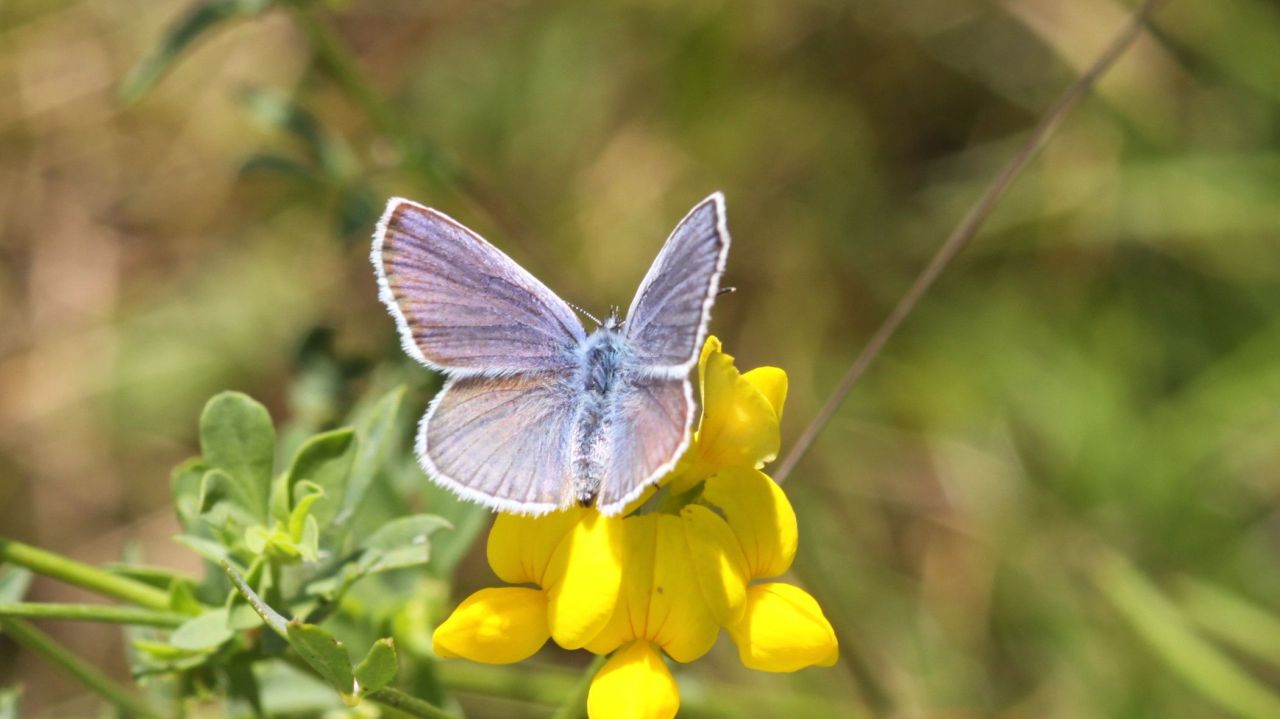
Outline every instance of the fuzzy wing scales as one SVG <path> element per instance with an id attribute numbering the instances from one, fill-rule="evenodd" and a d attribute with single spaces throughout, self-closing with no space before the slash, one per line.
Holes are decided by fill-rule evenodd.
<path id="1" fill-rule="evenodd" d="M 550 375 L 515 375 L 503 377 L 464 377 L 450 380 L 434 402 L 420 426 L 417 449 L 423 467 L 434 480 L 465 498 L 501 511 L 538 515 L 568 506 L 574 501 L 568 451 L 576 405 L 560 379 Z"/>
<path id="2" fill-rule="evenodd" d="M 372 258 L 379 280 L 381 298 L 396 319 L 406 352 L 428 366 L 460 374 L 509 374 L 514 372 L 562 369 L 573 364 L 573 352 L 585 338 L 583 328 L 568 305 L 523 268 L 478 235 L 442 213 L 403 199 L 391 199 L 374 238 Z"/>
<path id="3" fill-rule="evenodd" d="M 730 240 L 726 229 L 723 196 L 716 193 L 694 207 L 673 231 L 647 273 L 628 311 L 623 331 L 635 347 L 637 361 L 648 368 L 673 376 L 687 373 L 696 361 L 706 334 L 711 308 L 718 290 L 720 276 L 724 269 Z"/>
<path id="4" fill-rule="evenodd" d="M 620 394 L 610 429 L 610 453 L 605 475 L 596 501 L 598 509 L 606 515 L 615 515 L 675 465 L 688 444 L 694 409 L 691 394 L 691 385 L 687 379 L 655 378 L 640 378 L 633 381 L 626 391 Z"/>

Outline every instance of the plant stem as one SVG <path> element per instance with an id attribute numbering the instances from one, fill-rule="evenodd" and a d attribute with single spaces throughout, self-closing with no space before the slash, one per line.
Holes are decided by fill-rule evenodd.
<path id="1" fill-rule="evenodd" d="M 404 164 L 424 181 L 437 189 L 454 193 L 473 210 L 490 220 L 512 239 L 520 242 L 524 250 L 542 263 L 549 264 L 547 258 L 539 256 L 539 243 L 530 241 L 530 233 L 509 211 L 499 196 L 487 190 L 468 173 L 459 168 L 436 144 L 414 132 L 403 122 L 390 104 L 376 92 L 361 71 L 354 55 L 330 25 L 316 15 L 312 4 L 294 2 L 291 6 L 295 18 L 307 36 L 319 62 L 334 81 L 368 116 L 377 130 L 393 139 L 404 157 Z"/>
<path id="2" fill-rule="evenodd" d="M 797 439 L 792 449 L 773 475 L 779 483 L 786 479 L 834 415 L 857 381 L 949 264 L 972 240 L 1007 190 L 1066 116 L 1139 35 L 1149 16 L 1160 0 L 1147 0 L 1134 13 L 1130 22 L 1077 81 L 1066 90 L 1035 126 L 1026 140 L 948 237 L 855 359 L 826 402 Z"/>
<path id="3" fill-rule="evenodd" d="M 584 671 L 570 693 L 563 702 L 551 716 L 551 719 L 581 719 L 586 713 L 586 703 L 591 684 L 595 676 L 606 661 L 606 655 L 597 655 Z"/>
<path id="4" fill-rule="evenodd" d="M 30 650 L 42 655 L 51 662 L 61 667 L 118 708 L 127 716 L 136 717 L 158 718 L 162 715 L 126 688 L 121 686 L 75 655 L 43 632 L 21 620 L 0 617 L 0 628 L 17 642 Z"/>
<path id="5" fill-rule="evenodd" d="M 458 172 L 437 148 L 411 133 L 388 103 L 378 95 L 361 72 L 357 62 L 338 34 L 325 22 L 316 16 L 308 4 L 292 4 L 295 18 L 305 33 L 320 63 L 335 82 L 369 117 L 379 131 L 392 137 L 407 155 L 411 165 L 433 183 L 443 186 L 453 185 L 461 179 Z"/>
<path id="6" fill-rule="evenodd" d="M 423 717 L 427 719 L 458 719 L 455 715 L 425 701 L 412 696 L 394 688 L 387 687 L 367 694 L 366 698 L 378 703 L 401 711 L 416 717 Z"/>
<path id="7" fill-rule="evenodd" d="M 27 545 L 17 541 L 0 538 L 0 561 L 6 561 L 26 568 L 36 573 L 51 577 L 85 589 L 151 609 L 164 611 L 169 609 L 169 601 L 167 593 L 149 585 L 116 575 L 58 554 Z"/>
<path id="8" fill-rule="evenodd" d="M 108 605 L 82 604 L 10 603 L 0 603 L 0 617 L 30 619 L 37 618 L 86 621 L 171 628 L 175 628 L 192 617 L 178 613 Z"/>

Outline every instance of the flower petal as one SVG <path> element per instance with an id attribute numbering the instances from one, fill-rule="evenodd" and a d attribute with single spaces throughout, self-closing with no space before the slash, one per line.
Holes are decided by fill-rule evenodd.
<path id="1" fill-rule="evenodd" d="M 728 467 L 759 468 L 776 457 L 780 446 L 779 414 L 772 403 L 778 396 L 776 376 L 771 381 L 765 373 L 757 377 L 771 394 L 767 395 L 740 374 L 733 364 L 733 357 L 719 350 L 719 343 L 708 341 L 703 353 L 700 369 L 703 414 L 696 437 L 693 453 L 683 474 L 681 490 L 721 468 Z"/>
<path id="2" fill-rule="evenodd" d="M 505 587 L 483 589 L 469 596 L 433 633 L 433 649 L 441 657 L 463 657 L 475 661 L 496 664 L 514 663 L 532 656 L 546 641 L 549 635 L 547 623 L 547 603 L 542 591 L 526 588 Z"/>
<path id="3" fill-rule="evenodd" d="M 604 654 L 635 639 L 646 639 L 663 648 L 670 657 L 681 662 L 692 661 L 709 651 L 719 633 L 719 626 L 698 582 L 682 520 L 674 515 L 650 514 L 628 518 L 623 523 L 625 534 L 625 575 L 616 610 L 604 630 L 586 644 L 586 648 L 597 654 Z"/>
<path id="4" fill-rule="evenodd" d="M 538 517 L 508 514 L 499 514 L 495 520 L 488 538 L 487 555 L 489 563 L 497 576 L 507 582 L 515 584 L 531 583 L 543 586 L 547 568 L 554 552 L 564 538 L 582 518 L 592 511 L 579 507 L 572 507 L 566 510 Z"/>
<path id="5" fill-rule="evenodd" d="M 788 392 L 788 379 L 784 370 L 776 367 L 765 366 L 752 369 L 742 375 L 742 379 L 754 386 L 769 402 L 773 409 L 778 422 L 782 417 L 783 408 Z"/>
<path id="6" fill-rule="evenodd" d="M 795 512 L 778 484 L 766 475 L 754 469 L 733 468 L 724 470 L 706 480 L 703 495 L 704 499 L 721 510 L 729 526 L 737 537 L 746 560 L 750 578 L 779 576 L 787 571 L 795 557 L 798 541 L 798 528 Z"/>
<path id="7" fill-rule="evenodd" d="M 588 693 L 588 715 L 590 719 L 670 719 L 676 716 L 679 706 L 678 687 L 656 648 L 647 641 L 634 641 L 613 655 L 595 676 Z"/>
<path id="8" fill-rule="evenodd" d="M 605 627 L 613 613 L 617 602 L 623 575 L 623 518 L 607 517 L 590 510 L 566 535 L 552 555 L 544 576 L 544 585 L 548 594 L 548 621 L 553 638 L 565 649 L 581 648 Z"/>
<path id="9" fill-rule="evenodd" d="M 813 665 L 830 666 L 838 660 L 838 645 L 833 629 L 812 596 L 795 586 L 783 583 L 771 583 L 749 587 L 745 611 L 740 622 L 727 627 L 737 646 L 741 660 L 748 668 L 773 672 L 789 672 Z"/>
<path id="10" fill-rule="evenodd" d="M 657 521 L 652 573 L 652 588 L 649 594 L 644 636 L 663 648 L 670 657 L 679 662 L 690 662 L 705 654 L 714 643 L 720 628 L 715 616 L 706 602 L 697 578 L 682 520 L 674 515 L 661 514 L 655 516 Z"/>
<path id="11" fill-rule="evenodd" d="M 681 510 L 682 523 L 686 533 L 693 570 L 705 600 L 718 624 L 725 625 L 735 622 L 740 618 L 744 607 L 748 577 L 748 567 L 735 534 L 721 517 L 706 507 L 698 505 L 688 505 Z"/>

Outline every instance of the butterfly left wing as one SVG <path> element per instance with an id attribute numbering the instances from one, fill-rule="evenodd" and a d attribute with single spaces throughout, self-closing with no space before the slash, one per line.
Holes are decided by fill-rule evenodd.
<path id="1" fill-rule="evenodd" d="M 406 352 L 427 366 L 456 374 L 502 375 L 517 372 L 568 368 L 574 364 L 574 351 L 587 337 L 570 307 L 529 272 L 471 230 L 442 213 L 407 200 L 391 199 L 376 232 L 371 257 L 378 277 L 381 299 L 396 320 Z"/>
<path id="2" fill-rule="evenodd" d="M 596 501 L 597 508 L 606 515 L 617 515 L 648 487 L 673 468 L 688 445 L 694 410 L 690 383 L 686 378 L 637 377 L 619 394 L 610 431 L 610 458 Z"/>
<path id="3" fill-rule="evenodd" d="M 452 378 L 433 401 L 419 428 L 417 451 L 423 467 L 434 480 L 462 497 L 500 511 L 538 515 L 566 507 L 574 501 L 569 466 L 569 447 L 575 410 L 572 393 L 567 392 L 559 375 L 526 373 L 496 378 L 479 376 Z"/>
<path id="4" fill-rule="evenodd" d="M 695 206 L 673 231 L 645 276 L 627 313 L 623 331 L 634 347 L 636 361 L 650 373 L 674 377 L 686 375 L 696 361 L 706 334 L 711 308 L 718 290 L 720 276 L 724 269 L 730 241 L 725 222 L 723 195 L 717 192 Z"/>

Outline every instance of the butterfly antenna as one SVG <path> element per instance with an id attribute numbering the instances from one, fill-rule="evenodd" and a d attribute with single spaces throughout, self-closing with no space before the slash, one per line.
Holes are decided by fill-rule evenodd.
<path id="1" fill-rule="evenodd" d="M 603 323 L 593 315 L 582 308 L 572 303 L 566 302 L 573 309 L 592 320 L 597 326 L 602 326 Z"/>

